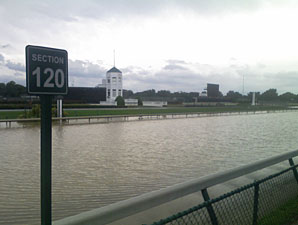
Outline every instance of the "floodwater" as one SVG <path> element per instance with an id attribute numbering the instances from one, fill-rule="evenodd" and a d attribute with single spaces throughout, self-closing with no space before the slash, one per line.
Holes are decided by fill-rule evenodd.
<path id="1" fill-rule="evenodd" d="M 53 126 L 53 221 L 58 219 L 103 206 L 141 194 L 195 178 L 245 164 L 298 148 L 298 112 L 293 112 L 252 115 L 243 115 L 146 121 L 62 126 Z M 6 225 L 39 224 L 40 218 L 40 184 L 40 130 L 38 125 L 25 128 L 0 128 L 0 225 Z"/>

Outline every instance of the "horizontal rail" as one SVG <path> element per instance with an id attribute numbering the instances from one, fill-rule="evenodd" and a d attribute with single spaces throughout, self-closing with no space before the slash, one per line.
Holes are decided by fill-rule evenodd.
<path id="1" fill-rule="evenodd" d="M 276 164 L 294 157 L 298 156 L 298 150 L 289 152 L 275 156 L 246 165 L 220 172 L 182 183 L 166 188 L 148 193 L 126 200 L 122 201 L 103 207 L 86 212 L 57 221 L 52 224 L 56 225 L 79 225 L 96 224 L 101 225 L 110 223 L 137 213 L 171 201 L 207 188 L 256 171 Z"/>
<path id="2" fill-rule="evenodd" d="M 83 116 L 63 117 L 61 118 L 57 117 L 53 117 L 52 120 L 55 121 L 71 120 L 96 119 L 106 119 L 121 118 L 142 117 L 154 117 L 175 116 L 180 116 L 197 115 L 197 116 L 204 115 L 218 115 L 227 114 L 231 115 L 246 114 L 262 113 L 275 112 L 280 112 L 297 111 L 293 109 L 289 109 L 291 110 L 272 110 L 246 111 L 242 111 L 210 112 L 195 112 L 173 113 L 163 113 L 153 114 L 155 113 L 149 114 L 138 114 L 116 115 L 109 115 L 87 116 Z M 40 118 L 26 118 L 22 119 L 0 119 L 0 123 L 24 122 L 40 122 Z"/>
<path id="3" fill-rule="evenodd" d="M 118 115 L 112 115 L 92 116 L 83 116 L 63 117 L 61 118 L 55 117 L 52 118 L 53 121 L 65 120 L 69 120 L 88 119 L 97 119 L 116 118 L 135 117 L 140 117 L 157 116 L 184 115 L 204 114 L 220 114 L 220 112 L 190 112 L 186 113 L 169 113 L 149 114 L 138 114 Z M 0 122 L 39 122 L 40 120 L 40 118 L 30 118 L 26 119 L 0 119 Z M 238 114 L 238 112 L 224 112 L 227 113 L 233 113 Z M 253 111 L 248 111 L 251 112 Z"/>
<path id="4" fill-rule="evenodd" d="M 40 120 L 40 118 L 29 118 L 25 119 L 0 119 L 0 122 L 4 123 L 15 122 L 39 122 Z"/>

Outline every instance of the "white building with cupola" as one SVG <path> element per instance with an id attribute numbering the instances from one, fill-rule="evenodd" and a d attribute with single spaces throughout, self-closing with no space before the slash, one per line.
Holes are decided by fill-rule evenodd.
<path id="1" fill-rule="evenodd" d="M 115 100 L 118 96 L 122 96 L 123 98 L 123 81 L 122 72 L 114 66 L 114 67 L 107 71 L 106 74 L 106 79 L 103 79 L 102 84 L 101 83 L 100 87 L 105 87 L 106 89 L 106 101 L 104 102 L 100 102 L 100 104 L 105 105 L 114 105 L 116 104 Z"/>
<path id="2" fill-rule="evenodd" d="M 122 96 L 123 98 L 123 85 L 122 72 L 118 69 L 115 67 L 114 67 L 107 71 L 106 76 L 106 101 L 109 102 L 115 102 L 115 100 L 118 96 Z"/>
<path id="3" fill-rule="evenodd" d="M 112 106 L 116 106 L 117 104 L 115 100 L 119 96 L 123 97 L 123 79 L 122 72 L 114 66 L 109 70 L 106 73 L 106 78 L 102 80 L 102 84 L 97 85 L 97 87 L 101 88 L 105 88 L 106 96 L 106 101 L 100 101 L 100 105 Z M 143 106 L 158 107 L 162 107 L 167 105 L 167 102 L 163 101 L 143 101 Z M 124 99 L 126 107 L 127 106 L 138 106 L 138 100 L 136 99 Z"/>

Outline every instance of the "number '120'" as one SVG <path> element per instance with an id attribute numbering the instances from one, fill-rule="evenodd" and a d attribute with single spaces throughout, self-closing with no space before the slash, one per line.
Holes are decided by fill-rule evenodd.
<path id="1" fill-rule="evenodd" d="M 54 72 L 55 71 L 51 68 L 46 68 L 45 70 L 44 68 L 43 74 L 48 75 L 49 75 L 47 79 L 45 81 L 42 87 L 53 88 L 56 86 L 56 87 L 61 88 L 63 87 L 65 82 L 65 78 L 64 73 L 62 69 L 58 69 Z M 37 67 L 32 73 L 32 75 L 36 76 L 36 85 L 37 87 L 41 87 L 41 80 L 40 75 L 41 77 L 41 71 L 40 67 Z"/>

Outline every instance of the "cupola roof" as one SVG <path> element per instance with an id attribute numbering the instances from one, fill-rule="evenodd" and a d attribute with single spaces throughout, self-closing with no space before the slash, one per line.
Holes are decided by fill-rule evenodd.
<path id="1" fill-rule="evenodd" d="M 111 69 L 107 71 L 107 73 L 114 72 L 122 73 L 120 70 L 115 67 L 111 68 Z"/>

